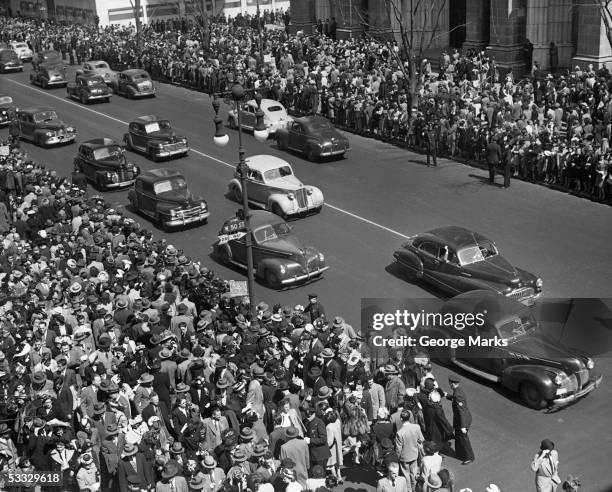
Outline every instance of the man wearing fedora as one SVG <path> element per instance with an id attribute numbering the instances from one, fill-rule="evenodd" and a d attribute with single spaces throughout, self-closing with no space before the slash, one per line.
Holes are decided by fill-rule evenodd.
<path id="1" fill-rule="evenodd" d="M 419 454 L 419 447 L 425 440 L 419 425 L 410 423 L 411 415 L 411 411 L 405 410 L 401 413 L 402 426 L 397 432 L 395 439 L 395 443 L 396 451 L 400 461 L 400 466 L 402 474 L 406 479 L 410 481 L 410 486 L 409 490 L 414 490 L 416 484 L 416 480 L 418 469 L 417 461 Z"/>
<path id="2" fill-rule="evenodd" d="M 306 440 L 299 437 L 298 429 L 294 427 L 290 427 L 286 429 L 285 433 L 287 441 L 280 447 L 280 460 L 288 459 L 292 460 L 295 465 L 294 469 L 296 474 L 297 480 L 301 485 L 305 487 L 308 476 L 308 471 L 310 467 L 310 451 Z"/>
<path id="3" fill-rule="evenodd" d="M 218 466 L 217 462 L 213 456 L 208 453 L 201 462 L 201 465 L 204 471 L 201 476 L 202 489 L 206 491 L 217 492 L 223 487 L 226 476 L 223 470 Z M 192 488 L 192 483 L 189 484 Z"/>
<path id="4" fill-rule="evenodd" d="M 387 381 L 385 387 L 385 397 L 387 406 L 392 413 L 399 407 L 405 394 L 406 389 L 404 383 L 400 377 L 398 370 L 394 364 L 387 364 L 384 369 L 384 373 L 387 378 Z"/>
<path id="5" fill-rule="evenodd" d="M 117 487 L 116 475 L 120 452 L 119 441 L 119 431 L 116 424 L 110 424 L 105 430 L 106 435 L 105 439 L 101 442 L 100 447 L 99 458 L 102 490 L 112 490 Z"/>
<path id="6" fill-rule="evenodd" d="M 150 401 L 148 406 L 143 409 L 142 414 L 143 420 L 147 421 L 152 417 L 158 417 L 160 425 L 166 436 L 174 435 L 174 431 L 170 417 L 168 408 L 164 401 L 162 401 L 157 393 L 153 392 L 149 395 Z"/>
<path id="7" fill-rule="evenodd" d="M 314 407 L 310 406 L 305 409 L 305 422 L 306 432 L 305 439 L 308 444 L 310 452 L 310 465 L 313 467 L 319 465 L 325 468 L 329 459 L 331 454 L 327 439 L 327 432 L 325 424 L 317 415 Z"/>
<path id="8" fill-rule="evenodd" d="M 263 392 L 261 385 L 261 381 L 264 376 L 264 370 L 259 366 L 255 366 L 252 370 L 252 374 L 253 378 L 250 382 L 248 386 L 246 402 L 246 407 L 255 411 L 260 419 L 263 418 L 265 411 Z"/>
<path id="9" fill-rule="evenodd" d="M 183 476 L 178 476 L 181 470 L 179 465 L 173 460 L 169 460 L 163 467 L 161 474 L 162 481 L 157 482 L 155 492 L 188 492 L 189 490 L 187 482 Z"/>
<path id="10" fill-rule="evenodd" d="M 320 356 L 323 360 L 323 371 L 322 376 L 326 383 L 331 386 L 335 382 L 342 383 L 342 366 L 336 361 L 334 351 L 328 347 L 323 350 L 320 354 Z"/>
<path id="11" fill-rule="evenodd" d="M 118 490 L 122 492 L 126 492 L 130 491 L 128 477 L 132 475 L 138 476 L 138 485 L 140 489 L 150 490 L 155 479 L 153 468 L 142 453 L 140 453 L 138 447 L 132 443 L 126 443 L 117 466 L 117 480 Z"/>
<path id="12" fill-rule="evenodd" d="M 177 402 L 176 408 L 172 412 L 172 417 L 173 427 L 178 436 L 184 432 L 188 425 L 190 420 L 190 410 L 187 398 L 185 394 L 180 394 L 177 398 L 176 404 Z"/>

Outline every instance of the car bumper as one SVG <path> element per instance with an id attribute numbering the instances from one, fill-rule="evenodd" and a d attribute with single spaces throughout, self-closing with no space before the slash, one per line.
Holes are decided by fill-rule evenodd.
<path id="1" fill-rule="evenodd" d="M 177 155 L 183 154 L 189 151 L 189 147 L 184 147 L 177 149 L 173 150 L 159 149 L 153 149 L 152 153 L 154 156 L 163 158 L 164 157 L 171 157 Z"/>
<path id="2" fill-rule="evenodd" d="M 124 181 L 116 183 L 111 182 L 105 183 L 103 184 L 104 188 L 109 189 L 116 189 L 133 185 L 135 181 L 135 177 L 134 179 Z"/>
<path id="3" fill-rule="evenodd" d="M 134 91 L 132 96 L 137 98 L 140 97 L 145 97 L 152 96 L 156 94 L 156 91 L 154 90 L 150 90 L 146 91 L 137 91 L 139 92 Z"/>
<path id="4" fill-rule="evenodd" d="M 101 94 L 99 95 L 93 95 L 87 96 L 87 100 L 90 101 L 103 99 L 107 99 L 111 97 L 111 94 Z"/>
<path id="5" fill-rule="evenodd" d="M 306 215 L 308 214 L 317 212 L 323 205 L 323 203 L 319 204 L 314 204 L 310 206 L 302 208 L 297 208 L 293 210 L 287 210 L 284 215 L 291 216 Z"/>
<path id="6" fill-rule="evenodd" d="M 23 70 L 23 66 L 6 66 L 6 64 L 3 68 L 3 69 L 5 72 L 10 71 L 19 71 Z"/>
<path id="7" fill-rule="evenodd" d="M 173 227 L 195 223 L 200 222 L 206 220 L 210 216 L 210 212 L 207 211 L 198 215 L 187 217 L 181 217 L 171 218 L 168 220 L 164 220 L 164 225 L 169 227 Z"/>
<path id="8" fill-rule="evenodd" d="M 554 410 L 571 404 L 587 395 L 597 388 L 600 384 L 602 380 L 603 376 L 601 375 L 595 379 L 590 381 L 586 386 L 579 391 L 566 396 L 562 396 L 554 399 L 549 409 Z"/>
<path id="9" fill-rule="evenodd" d="M 309 273 L 305 274 L 298 275 L 281 280 L 281 285 L 289 285 L 297 283 L 315 278 L 321 275 L 325 271 L 329 269 L 329 266 L 326 266 Z"/>
<path id="10" fill-rule="evenodd" d="M 58 80 L 54 81 L 49 81 L 47 82 L 47 86 L 63 86 L 67 85 L 67 81 L 65 80 Z"/>
<path id="11" fill-rule="evenodd" d="M 74 141 L 76 137 L 76 134 L 71 134 L 67 135 L 50 137 L 45 139 L 45 144 L 47 145 L 51 145 L 70 142 Z"/>
<path id="12" fill-rule="evenodd" d="M 10 122 L 11 121 L 7 118 L 4 118 L 0 117 L 0 127 L 2 127 L 7 126 Z"/>
<path id="13" fill-rule="evenodd" d="M 342 155 L 352 149 L 348 148 L 346 149 L 341 149 L 329 151 L 324 151 L 320 153 L 320 157 L 326 157 Z"/>

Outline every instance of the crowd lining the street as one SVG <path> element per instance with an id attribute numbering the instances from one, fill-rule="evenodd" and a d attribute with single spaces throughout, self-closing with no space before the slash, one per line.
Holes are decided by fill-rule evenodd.
<path id="1" fill-rule="evenodd" d="M 74 182 L 32 162 L 25 151 L 12 144 L 0 157 L 0 471 L 51 471 L 62 476 L 62 490 L 96 491 L 101 490 L 180 492 L 189 490 L 269 492 L 273 491 L 330 490 L 342 483 L 345 464 L 370 466 L 379 491 L 453 491 L 453 474 L 448 468 L 449 441 L 455 440 L 455 456 L 468 465 L 475 459 L 468 437 L 472 417 L 459 378 L 451 376 L 446 393 L 437 382 L 427 356 L 414 351 L 392 353 L 386 361 L 370 361 L 367 343 L 345 319 L 327 311 L 313 293 L 303 307 L 261 303 L 251 309 L 247 299 L 231 297 L 227 284 L 208 269 L 88 191 L 85 181 Z M 461 120 L 480 135 L 501 133 L 521 149 L 547 128 L 554 137 L 556 117 L 517 105 L 506 93 L 520 86 L 522 95 L 529 94 L 528 85 L 503 84 L 500 94 L 475 92 L 480 76 L 459 84 L 422 81 L 417 117 L 387 126 L 389 112 L 407 114 L 407 89 L 391 54 L 367 41 L 336 43 L 332 36 L 288 37 L 284 29 L 270 31 L 262 44 L 276 59 L 274 64 L 259 54 L 255 30 L 248 18 L 213 25 L 210 52 L 189 44 L 189 23 L 148 27 L 142 58 L 136 61 L 133 35 L 125 28 L 60 27 L 2 18 L 0 24 L 3 40 L 26 39 L 35 50 L 54 47 L 75 63 L 102 57 L 118 68 L 140 64 L 155 75 L 211 91 L 223 90 L 237 80 L 306 113 L 321 112 L 337 123 L 382 136 L 393 136 L 420 145 L 419 121 L 436 121 L 448 152 L 481 152 L 460 135 Z M 608 140 L 607 110 L 586 101 L 568 121 L 568 133 L 591 152 Z M 538 178 L 562 176 L 559 160 L 537 157 L 534 163 L 520 151 L 517 168 Z M 548 440 L 532 464 L 541 491 L 554 490 L 553 473 L 544 457 L 557 452 Z M 453 403 L 452 423 L 447 420 L 442 402 L 446 397 Z M 505 111 L 491 111 L 492 104 L 503 99 Z M 457 126 L 454 139 L 443 128 Z M 584 101 L 570 90 L 569 100 Z M 492 483 L 486 492 L 501 490 Z M 456 68 L 467 60 L 459 56 Z"/>

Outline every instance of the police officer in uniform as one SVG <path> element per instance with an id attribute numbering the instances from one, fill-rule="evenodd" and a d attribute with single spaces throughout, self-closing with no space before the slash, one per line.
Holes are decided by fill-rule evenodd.
<path id="1" fill-rule="evenodd" d="M 21 127 L 19 117 L 19 109 L 16 109 L 9 124 L 10 148 L 13 149 L 15 148 L 20 149 L 20 143 Z"/>
<path id="2" fill-rule="evenodd" d="M 472 421 L 471 413 L 468 407 L 467 400 L 464 390 L 460 386 L 460 378 L 454 375 L 449 375 L 449 384 L 452 390 L 452 394 L 446 394 L 446 398 L 452 402 L 453 418 L 453 426 L 455 438 L 455 453 L 457 458 L 465 465 L 472 463 L 475 458 L 468 434 Z"/>
<path id="3" fill-rule="evenodd" d="M 437 166 L 437 155 L 438 133 L 438 127 L 432 123 L 429 123 L 426 129 L 425 134 L 425 139 L 427 154 L 427 166 L 430 166 L 430 158 L 434 159 L 433 160 L 433 166 Z"/>
<path id="4" fill-rule="evenodd" d="M 486 154 L 487 161 L 489 174 L 489 183 L 494 184 L 495 180 L 495 176 L 496 166 L 498 166 L 501 160 L 502 155 L 502 151 L 500 146 L 496 140 L 492 139 L 490 143 L 488 144 Z"/>

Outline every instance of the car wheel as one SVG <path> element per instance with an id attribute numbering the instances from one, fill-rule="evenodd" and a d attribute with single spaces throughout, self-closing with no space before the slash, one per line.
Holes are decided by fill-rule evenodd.
<path id="1" fill-rule="evenodd" d="M 324 206 L 321 206 L 314 208 L 313 211 L 314 214 L 319 214 L 321 211 L 323 207 Z"/>
<path id="2" fill-rule="evenodd" d="M 43 80 L 41 85 L 43 89 L 47 89 L 48 88 L 48 84 L 47 81 L 45 81 Z"/>
<path id="3" fill-rule="evenodd" d="M 275 203 L 272 205 L 271 212 L 280 217 L 284 219 L 286 219 L 287 215 L 286 214 L 278 203 Z"/>
<path id="4" fill-rule="evenodd" d="M 317 158 L 314 153 L 313 149 L 309 149 L 307 153 L 307 159 L 312 162 L 314 162 L 318 159 Z"/>
<path id="5" fill-rule="evenodd" d="M 220 246 L 218 252 L 218 259 L 221 264 L 225 265 L 229 265 L 230 261 L 230 256 L 228 251 L 226 247 L 224 247 Z"/>
<path id="6" fill-rule="evenodd" d="M 80 98 L 80 102 L 84 105 L 88 104 L 87 103 L 87 100 L 84 94 L 81 94 Z"/>
<path id="7" fill-rule="evenodd" d="M 233 199 L 239 203 L 242 203 L 242 193 L 239 187 L 237 186 L 233 186 L 231 191 L 231 195 Z"/>
<path id="8" fill-rule="evenodd" d="M 128 90 L 126 92 L 126 96 L 128 99 L 132 99 L 133 97 L 132 91 Z"/>
<path id="9" fill-rule="evenodd" d="M 131 144 L 131 138 L 128 136 L 125 140 L 126 149 L 132 151 L 133 149 L 132 145 Z"/>
<path id="10" fill-rule="evenodd" d="M 106 103 L 110 103 L 110 97 L 106 97 L 108 98 L 104 98 L 106 99 L 104 100 Z"/>
<path id="11" fill-rule="evenodd" d="M 284 151 L 287 150 L 287 146 L 284 141 L 283 138 L 277 138 L 277 145 L 279 149 Z"/>
<path id="12" fill-rule="evenodd" d="M 526 405 L 531 408 L 540 410 L 546 406 L 546 401 L 543 397 L 539 388 L 532 382 L 527 381 L 520 384 L 520 394 L 521 398 Z"/>
<path id="13" fill-rule="evenodd" d="M 228 123 L 229 127 L 233 130 L 237 130 L 238 128 L 238 126 L 236 121 L 234 118 L 230 117 L 229 119 L 228 117 Z"/>
<path id="14" fill-rule="evenodd" d="M 273 289 L 277 289 L 281 288 L 282 285 L 276 273 L 270 270 L 266 270 L 265 274 L 265 278 L 266 284 L 273 288 Z"/>

